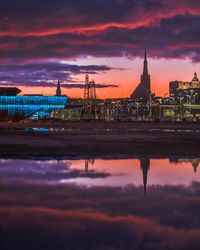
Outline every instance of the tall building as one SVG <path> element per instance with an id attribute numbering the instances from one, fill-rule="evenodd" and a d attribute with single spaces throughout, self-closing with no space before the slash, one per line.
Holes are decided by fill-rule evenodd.
<path id="1" fill-rule="evenodd" d="M 62 94 L 61 95 L 61 90 L 60 81 L 58 80 L 56 92 L 56 96 L 61 96 Z"/>
<path id="2" fill-rule="evenodd" d="M 145 101 L 149 99 L 151 94 L 151 84 L 150 75 L 148 73 L 148 67 L 147 54 L 145 49 L 144 61 L 143 70 L 143 74 L 141 76 L 141 81 L 137 87 L 131 95 L 131 99 L 136 100 L 141 100 L 139 99 L 145 100 Z"/>

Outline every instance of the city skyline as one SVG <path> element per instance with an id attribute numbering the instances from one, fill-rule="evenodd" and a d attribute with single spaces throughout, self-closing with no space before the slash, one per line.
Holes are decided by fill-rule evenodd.
<path id="1" fill-rule="evenodd" d="M 1 0 L 0 5 L 0 194 L 0 234 L 1 250 L 94 250 L 122 250 L 126 249 L 135 250 L 173 250 L 200 249 L 200 152 L 200 0 Z"/>
<path id="2" fill-rule="evenodd" d="M 112 72 L 94 74 L 90 74 L 90 78 L 94 80 L 97 84 L 97 97 L 102 98 L 119 98 L 130 97 L 131 94 L 135 89 L 140 82 L 140 78 L 143 68 L 143 58 L 137 58 L 132 61 L 128 62 L 130 60 L 126 58 L 121 59 L 125 61 L 130 64 L 128 65 L 133 65 L 133 69 L 113 69 Z M 162 59 L 157 60 L 149 58 L 148 60 L 149 64 L 149 72 L 151 76 L 152 80 L 152 92 L 159 96 L 163 96 L 169 95 L 169 85 L 170 81 L 177 80 L 183 81 L 190 82 L 195 72 L 196 72 L 199 77 L 200 71 L 198 70 L 200 67 L 200 63 L 193 63 L 186 60 L 182 60 L 172 59 L 166 61 Z M 36 83 L 35 86 L 28 86 L 28 80 L 27 85 L 18 83 L 14 84 L 0 84 L 1 87 L 8 86 L 18 86 L 22 90 L 22 94 L 32 94 L 30 93 L 49 95 L 55 95 L 58 80 L 55 79 L 55 81 L 51 81 L 51 83 L 44 83 L 44 86 L 38 87 Z M 64 81 L 60 81 L 63 94 L 70 97 L 74 97 L 83 98 L 83 94 L 85 75 L 84 73 L 74 76 L 77 78 L 76 82 L 72 82 L 67 83 Z M 85 61 L 90 60 L 88 61 L 94 60 L 91 58 L 86 60 L 80 59 L 80 67 L 83 66 L 84 68 Z M 117 82 L 114 82 L 115 76 L 116 75 L 117 79 L 121 79 Z M 134 69 L 138 70 L 134 75 Z M 176 65 L 180 65 L 180 67 L 175 68 Z M 156 67 L 159 70 L 156 73 Z M 100 61 L 103 59 L 95 59 Z M 170 63 L 172 68 L 169 68 Z M 173 72 L 170 76 L 170 71 Z M 66 64 L 72 66 L 72 64 Z M 163 74 L 165 77 L 163 80 Z"/>
<path id="3" fill-rule="evenodd" d="M 174 80 L 191 81 L 195 71 L 200 76 L 199 39 L 200 5 L 196 0 L 188 1 L 184 0 L 171 2 L 166 0 L 132 1 L 128 0 L 120 1 L 83 1 L 68 1 L 56 2 L 22 1 L 16 5 L 16 0 L 0 3 L 0 14 L 2 22 L 0 29 L 1 48 L 0 57 L 0 86 L 17 86 L 22 90 L 22 94 L 36 93 L 40 94 L 53 95 L 55 92 L 57 81 L 60 80 L 63 94 L 73 97 L 83 97 L 84 74 L 90 74 L 97 84 L 97 94 L 99 98 L 120 97 L 129 97 L 140 81 L 142 70 L 144 49 L 147 48 L 149 67 L 149 74 L 151 75 L 152 89 L 158 96 L 163 96 L 169 93 L 169 82 Z"/>

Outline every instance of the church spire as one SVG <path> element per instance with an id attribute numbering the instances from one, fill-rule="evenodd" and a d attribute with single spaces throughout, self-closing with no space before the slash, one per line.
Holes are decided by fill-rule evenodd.
<path id="1" fill-rule="evenodd" d="M 141 83 L 148 91 L 150 95 L 151 92 L 151 86 L 150 75 L 148 73 L 148 65 L 147 56 L 147 52 L 145 48 L 144 59 L 143 74 L 141 76 Z"/>
<path id="2" fill-rule="evenodd" d="M 58 80 L 56 92 L 56 96 L 61 96 L 61 90 L 60 81 Z"/>
<path id="3" fill-rule="evenodd" d="M 144 195 L 145 193 L 146 195 L 147 186 L 148 172 L 150 168 L 150 159 L 146 158 L 142 158 L 144 159 L 140 159 L 140 167 L 142 171 L 143 177 Z"/>
<path id="4" fill-rule="evenodd" d="M 144 59 L 143 72 L 141 76 L 141 79 L 139 84 L 132 94 L 131 95 L 131 99 L 136 100 L 142 99 L 142 100 L 146 101 L 150 99 L 151 93 L 151 84 L 150 75 L 148 73 L 148 68 L 147 53 L 145 48 Z"/>
<path id="5" fill-rule="evenodd" d="M 147 55 L 146 49 L 145 48 L 144 62 L 143 73 L 143 77 L 146 76 L 148 76 L 148 68 Z"/>

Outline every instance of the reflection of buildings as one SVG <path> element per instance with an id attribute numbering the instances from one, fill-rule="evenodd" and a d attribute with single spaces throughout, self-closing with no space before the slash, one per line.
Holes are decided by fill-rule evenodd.
<path id="1" fill-rule="evenodd" d="M 95 160 L 93 159 L 87 159 L 89 160 L 85 160 L 85 172 L 86 174 L 89 170 L 89 164 L 93 166 L 95 162 Z"/>
<path id="2" fill-rule="evenodd" d="M 148 177 L 148 173 L 150 169 L 150 159 L 148 158 L 141 158 L 140 160 L 139 158 L 140 164 L 140 168 L 142 172 L 143 179 L 143 183 L 144 193 L 145 195 L 147 190 Z M 89 167 L 94 165 L 95 161 L 94 159 L 88 159 L 86 160 L 85 161 L 85 174 L 86 174 L 90 172 Z"/>
<path id="3" fill-rule="evenodd" d="M 144 65 L 143 70 L 143 74 L 141 76 L 141 81 L 140 83 L 134 91 L 131 96 L 131 99 L 136 100 L 142 99 L 143 100 L 148 100 L 150 98 L 151 92 L 151 86 L 150 75 L 148 73 L 148 65 L 146 52 L 145 50 Z"/>
<path id="4" fill-rule="evenodd" d="M 200 161 L 199 159 L 193 159 L 191 162 L 194 169 L 195 174 L 197 171 L 198 166 Z"/>
<path id="5" fill-rule="evenodd" d="M 180 100 L 181 103 L 185 102 L 189 104 L 199 104 L 200 102 L 200 82 L 198 78 L 196 72 L 191 82 L 174 81 L 170 82 L 169 89 L 170 87 L 170 97 L 174 98 L 176 100 Z"/>
<path id="6" fill-rule="evenodd" d="M 140 167 L 142 171 L 143 177 L 144 193 L 145 195 L 146 193 L 148 178 L 148 172 L 150 169 L 150 159 L 148 158 L 141 158 L 140 161 Z"/>
<path id="7" fill-rule="evenodd" d="M 197 169 L 200 162 L 200 158 L 187 159 L 179 158 L 170 158 L 170 162 L 177 164 L 180 163 L 191 163 L 192 167 L 193 165 L 194 173 L 198 172 L 197 171 Z"/>

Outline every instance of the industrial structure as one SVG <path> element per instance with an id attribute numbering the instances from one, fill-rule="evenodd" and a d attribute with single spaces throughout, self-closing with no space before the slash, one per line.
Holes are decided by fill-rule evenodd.
<path id="1" fill-rule="evenodd" d="M 89 75 L 86 75 L 85 78 L 84 96 L 83 103 L 83 108 L 81 114 L 81 118 L 84 119 L 95 119 L 95 108 L 97 96 L 96 95 L 96 88 L 94 80 L 90 81 L 89 79 Z"/>
<path id="2" fill-rule="evenodd" d="M 94 80 L 90 81 L 89 80 L 89 75 L 86 75 L 85 78 L 84 96 L 84 105 L 92 105 L 94 101 L 94 99 L 95 101 L 97 97 L 96 96 L 96 88 Z"/>

